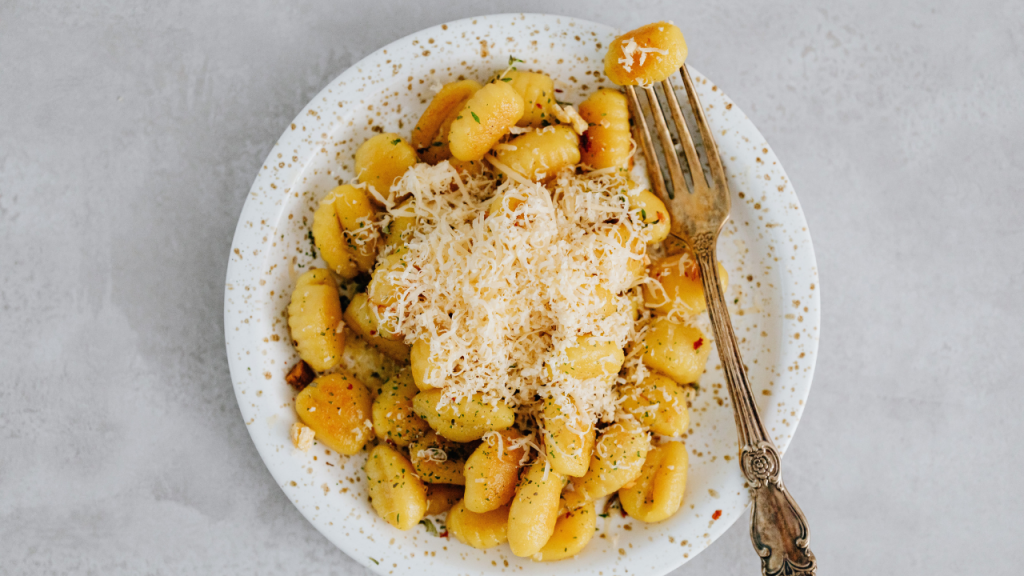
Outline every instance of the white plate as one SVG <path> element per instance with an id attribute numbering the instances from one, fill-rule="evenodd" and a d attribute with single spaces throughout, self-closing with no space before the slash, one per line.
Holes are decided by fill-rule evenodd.
<path id="1" fill-rule="evenodd" d="M 288 334 L 285 311 L 296 276 L 311 262 L 309 230 L 315 203 L 337 184 L 351 178 L 355 147 L 381 129 L 407 135 L 433 93 L 429 87 L 464 76 L 481 80 L 506 66 L 510 54 L 527 61 L 523 68 L 541 69 L 560 81 L 560 100 L 577 103 L 603 84 L 602 56 L 616 32 L 612 27 L 567 17 L 528 14 L 484 16 L 430 28 L 395 42 L 363 59 L 324 88 L 286 129 L 257 175 L 237 226 L 226 282 L 225 319 L 227 351 L 237 400 L 252 439 L 274 478 L 303 515 L 328 539 L 359 562 L 382 574 L 486 574 L 519 571 L 550 574 L 666 573 L 704 549 L 745 513 L 748 498 L 738 464 L 734 421 L 717 356 L 713 355 L 692 410 L 690 470 L 683 509 L 668 521 L 652 525 L 619 516 L 598 523 L 601 532 L 578 558 L 541 566 L 513 556 L 506 545 L 482 552 L 427 533 L 422 526 L 402 533 L 378 518 L 368 504 L 361 470 L 365 457 L 328 456 L 321 445 L 307 454 L 293 449 L 287 431 L 294 421 L 293 392 L 283 378 L 297 359 Z M 734 197 L 732 218 L 719 242 L 720 257 L 729 273 L 732 316 L 763 418 L 778 447 L 784 452 L 794 433 L 810 389 L 818 342 L 819 312 L 816 265 L 811 240 L 796 195 L 774 153 L 746 116 L 713 84 L 691 67 L 724 161 Z"/>

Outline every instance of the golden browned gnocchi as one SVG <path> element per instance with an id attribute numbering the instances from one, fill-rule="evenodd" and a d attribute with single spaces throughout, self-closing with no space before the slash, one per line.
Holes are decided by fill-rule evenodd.
<path id="1" fill-rule="evenodd" d="M 623 399 L 622 406 L 623 410 L 635 417 L 638 421 L 655 433 L 666 436 L 679 436 L 685 432 L 689 424 L 689 410 L 686 390 L 672 379 L 653 371 L 639 384 L 632 384 L 625 386 L 619 392 Z"/>
<path id="2" fill-rule="evenodd" d="M 415 210 L 415 198 L 409 198 L 398 206 L 396 210 L 392 212 L 392 219 L 384 230 L 384 246 L 392 251 L 396 253 L 403 250 L 411 235 L 413 229 L 416 223 Z"/>
<path id="3" fill-rule="evenodd" d="M 463 398 L 457 401 L 441 405 L 443 391 L 438 388 L 418 393 L 414 399 L 414 409 L 439 435 L 456 442 L 468 442 L 479 439 L 485 434 L 490 431 L 507 429 L 513 425 L 515 416 L 513 411 L 506 403 L 499 401 L 492 404 L 484 401 L 481 394 Z"/>
<path id="4" fill-rule="evenodd" d="M 564 492 L 565 505 L 571 510 L 613 493 L 634 480 L 640 473 L 649 449 L 648 433 L 635 420 L 627 419 L 615 423 L 604 430 L 597 440 L 588 471 L 583 477 L 571 479 L 572 487 Z"/>
<path id="5" fill-rule="evenodd" d="M 555 103 L 554 81 L 550 76 L 542 73 L 513 70 L 508 70 L 500 80 L 509 84 L 524 100 L 524 113 L 516 125 L 524 127 L 528 126 L 539 127 L 555 123 L 551 113 Z"/>
<path id="6" fill-rule="evenodd" d="M 521 480 L 510 506 L 508 522 L 508 540 L 513 554 L 522 557 L 529 557 L 539 552 L 548 541 L 554 532 L 560 506 L 560 494 L 565 483 L 565 476 L 551 469 L 549 463 L 542 457 L 534 462 L 527 470 Z"/>
<path id="7" fill-rule="evenodd" d="M 449 145 L 452 156 L 463 161 L 480 161 L 519 120 L 523 116 L 524 106 L 523 98 L 505 82 L 488 83 L 468 99 L 451 125 L 449 133 Z"/>
<path id="8" fill-rule="evenodd" d="M 385 444 L 380 444 L 369 452 L 364 469 L 367 478 L 368 490 L 372 505 L 379 516 L 393 526 L 401 530 L 408 530 L 417 525 L 427 511 L 427 491 L 425 486 L 416 475 L 410 462 L 397 450 Z"/>
<path id="9" fill-rule="evenodd" d="M 506 144 L 497 152 L 496 157 L 500 163 L 516 173 L 534 181 L 540 181 L 553 176 L 564 168 L 574 166 L 580 162 L 579 138 L 571 127 L 561 125 L 529 132 L 513 139 Z"/>
<path id="10" fill-rule="evenodd" d="M 570 397 L 563 396 L 544 399 L 540 414 L 541 418 L 543 445 L 546 457 L 555 471 L 568 476 L 583 476 L 587 471 L 590 461 L 596 434 L 596 430 L 592 423 L 581 413 L 575 401 Z"/>
<path id="11" fill-rule="evenodd" d="M 428 430 L 425 435 L 409 444 L 409 456 L 418 476 L 426 483 L 437 483 L 457 485 L 466 485 L 464 472 L 467 464 L 466 454 L 468 447 L 464 444 L 456 443 L 439 436 L 433 430 Z"/>
<path id="12" fill-rule="evenodd" d="M 587 122 L 588 127 L 581 140 L 581 162 L 595 169 L 614 168 L 628 168 L 632 162 L 633 145 L 630 129 L 629 111 L 626 96 L 616 90 L 603 88 L 593 94 L 580 104 L 579 115 Z"/>
<path id="13" fill-rule="evenodd" d="M 371 393 L 375 398 L 384 383 L 399 371 L 400 365 L 367 342 L 364 338 L 348 332 L 346 340 L 341 366 L 363 383 Z"/>
<path id="14" fill-rule="evenodd" d="M 427 509 L 425 515 L 430 516 L 438 515 L 446 512 L 462 499 L 463 491 L 462 486 L 445 484 L 429 484 L 427 487 Z"/>
<path id="15" fill-rule="evenodd" d="M 449 511 L 445 521 L 446 526 L 450 533 L 461 542 L 478 549 L 491 548 L 507 541 L 507 531 L 510 506 L 503 506 L 491 511 L 480 513 L 473 512 L 467 509 L 464 502 L 459 502 Z"/>
<path id="16" fill-rule="evenodd" d="M 612 376 L 618 372 L 624 361 L 624 351 L 614 342 L 606 341 L 590 335 L 576 338 L 576 344 L 566 350 L 567 362 L 560 363 L 557 367 L 560 371 L 575 378 L 582 380 L 604 376 Z"/>
<path id="17" fill-rule="evenodd" d="M 647 522 L 659 522 L 672 516 L 680 507 L 683 501 L 688 471 L 688 457 L 685 446 L 682 442 L 674 441 L 653 448 L 648 454 L 640 475 L 634 485 L 620 489 L 618 493 L 622 507 L 632 517 Z"/>
<path id="18" fill-rule="evenodd" d="M 394 277 L 403 274 L 408 266 L 406 257 L 401 253 L 387 255 L 373 272 L 372 278 L 367 288 L 367 295 L 370 302 L 378 306 L 387 306 L 395 303 L 400 295 L 400 289 L 395 285 Z"/>
<path id="19" fill-rule="evenodd" d="M 359 452 L 372 437 L 372 428 L 368 424 L 371 411 L 371 395 L 365 386 L 351 375 L 342 373 L 333 373 L 319 377 L 307 386 L 296 396 L 295 403 L 296 412 L 303 423 L 314 431 L 317 440 L 341 454 L 351 455 Z"/>
<path id="20" fill-rule="evenodd" d="M 643 189 L 640 193 L 629 197 L 629 202 L 632 208 L 641 210 L 641 219 L 649 228 L 649 237 L 648 244 L 658 244 L 665 240 L 669 235 L 671 228 L 671 221 L 669 213 L 664 203 L 653 192 Z"/>
<path id="21" fill-rule="evenodd" d="M 410 363 L 414 382 L 421 392 L 437 387 L 431 383 L 436 379 L 439 372 L 439 367 L 435 366 L 430 357 L 430 350 L 429 341 L 425 338 L 420 338 L 413 343 L 410 353 Z"/>
<path id="22" fill-rule="evenodd" d="M 372 345 L 391 358 L 400 362 L 407 362 L 409 358 L 409 346 L 402 342 L 384 338 L 381 333 L 381 327 L 375 309 L 370 303 L 366 293 L 360 293 L 353 297 L 344 314 L 344 321 L 349 327 Z"/>
<path id="23" fill-rule="evenodd" d="M 683 66 L 688 52 L 686 43 L 682 33 L 677 26 L 667 22 L 659 22 L 643 26 L 620 36 L 612 41 L 604 61 L 605 73 L 612 82 L 621 85 L 648 85 L 663 81 L 676 72 Z"/>
<path id="24" fill-rule="evenodd" d="M 345 335 L 340 326 L 342 319 L 341 303 L 337 286 L 329 271 L 322 269 L 313 269 L 301 275 L 298 279 L 288 307 L 288 322 L 292 338 L 300 357 L 316 371 L 321 372 L 334 367 L 342 360 L 342 354 L 345 344 Z"/>
<path id="25" fill-rule="evenodd" d="M 585 548 L 595 534 L 597 515 L 593 502 L 582 507 L 565 513 L 557 519 L 553 533 L 542 549 L 531 557 L 534 561 L 555 561 L 575 556 Z"/>
<path id="26" fill-rule="evenodd" d="M 684 252 L 663 258 L 653 264 L 650 271 L 650 277 L 658 282 L 646 284 L 643 289 L 645 305 L 653 309 L 654 313 L 663 315 L 680 314 L 685 316 L 704 312 L 707 308 L 699 267 L 690 255 Z M 728 273 L 719 261 L 718 268 L 722 288 L 724 292 L 728 285 Z"/>
<path id="27" fill-rule="evenodd" d="M 429 427 L 425 421 L 414 413 L 412 402 L 418 391 L 407 368 L 385 383 L 372 405 L 372 421 L 375 434 L 379 440 L 385 440 L 404 448 L 429 431 Z"/>
<path id="28" fill-rule="evenodd" d="M 391 133 L 383 133 L 369 139 L 358 148 L 355 155 L 355 169 L 360 182 L 365 184 L 376 193 L 377 197 L 387 199 L 394 181 L 401 177 L 409 168 L 417 163 L 418 158 L 413 147 L 397 134 Z"/>
<path id="29" fill-rule="evenodd" d="M 681 384 L 694 383 L 703 372 L 710 353 L 710 345 L 700 330 L 685 324 L 679 323 L 664 317 L 654 317 L 643 340 L 643 362 L 649 367 L 662 373 Z"/>
<path id="30" fill-rule="evenodd" d="M 351 278 L 358 272 L 366 272 L 372 269 L 377 253 L 377 235 L 373 230 L 373 225 L 376 219 L 377 211 L 364 191 L 348 184 L 335 187 L 321 202 L 314 214 L 313 232 L 314 242 L 330 269 L 344 278 Z"/>
<path id="31" fill-rule="evenodd" d="M 522 441 L 524 436 L 515 430 L 507 430 L 486 435 L 482 443 L 475 449 L 466 462 L 465 467 L 466 488 L 465 499 L 468 509 L 475 512 L 484 512 L 496 509 L 510 502 L 515 495 L 517 481 L 526 451 Z"/>
<path id="32" fill-rule="evenodd" d="M 472 95 L 481 88 L 480 84 L 473 80 L 458 80 L 444 85 L 431 101 L 417 123 L 412 132 L 410 143 L 425 160 L 430 163 L 435 163 L 448 158 L 447 130 L 443 129 L 445 124 L 450 125 L 455 115 Z M 438 153 L 443 147 L 445 154 Z"/>

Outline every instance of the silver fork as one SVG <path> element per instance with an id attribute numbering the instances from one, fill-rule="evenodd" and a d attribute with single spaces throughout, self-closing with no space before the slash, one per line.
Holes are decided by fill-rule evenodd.
<path id="1" fill-rule="evenodd" d="M 718 236 L 730 213 L 730 197 L 724 167 L 689 73 L 685 65 L 679 71 L 703 142 L 711 179 L 707 181 L 698 153 L 669 79 L 660 83 L 677 131 L 692 183 L 692 191 L 688 188 L 672 137 L 653 86 L 643 87 L 663 150 L 672 189 L 666 185 L 648 125 L 634 87 L 627 85 L 626 90 L 653 187 L 670 211 L 672 235 L 681 240 L 692 250 L 698 265 L 720 359 L 724 367 L 739 437 L 741 469 L 748 482 L 752 501 L 750 532 L 754 547 L 761 558 L 764 576 L 816 574 L 816 560 L 809 547 L 809 531 L 806 518 L 783 484 L 780 455 L 762 423 L 739 350 L 721 286 L 717 265 L 716 248 Z"/>

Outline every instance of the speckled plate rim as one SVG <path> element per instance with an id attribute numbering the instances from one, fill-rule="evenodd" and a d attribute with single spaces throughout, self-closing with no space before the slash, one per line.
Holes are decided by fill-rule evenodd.
<path id="1" fill-rule="evenodd" d="M 295 414 L 279 394 L 263 394 L 263 387 L 283 385 L 284 365 L 267 366 L 268 327 L 275 298 L 267 280 L 274 270 L 266 244 L 283 225 L 287 197 L 312 162 L 318 142 L 306 133 L 306 127 L 321 128 L 320 106 L 339 101 L 346 85 L 359 77 L 360 71 L 393 59 L 421 56 L 425 39 L 471 30 L 497 43 L 499 39 L 483 28 L 504 30 L 519 23 L 525 29 L 562 29 L 591 35 L 607 43 L 617 32 L 608 26 L 569 17 L 534 14 L 498 14 L 455 21 L 416 32 L 374 52 L 338 76 L 303 109 L 270 152 L 246 199 L 234 236 L 225 287 L 225 338 L 234 391 L 254 444 L 275 480 L 298 509 L 318 530 L 353 559 L 380 574 L 401 573 L 433 574 L 503 572 L 528 563 L 507 554 L 492 557 L 452 542 L 453 549 L 437 555 L 440 543 L 412 535 L 414 552 L 400 554 L 401 565 L 391 560 L 411 534 L 397 532 L 374 518 L 356 517 L 360 538 L 343 536 L 329 518 L 339 519 L 340 511 L 327 516 L 318 512 L 331 504 L 326 490 L 320 495 L 314 483 L 297 483 L 294 479 L 312 459 L 289 448 L 286 431 Z M 815 257 L 803 213 L 787 176 L 761 134 L 738 108 L 690 65 L 719 141 L 734 196 L 733 218 L 729 225 L 736 231 L 735 247 L 722 246 L 732 236 L 728 227 L 719 246 L 726 264 L 729 251 L 740 260 L 751 250 L 743 245 L 743 225 L 757 230 L 751 239 L 767 238 L 768 252 L 760 258 L 770 290 L 759 294 L 752 286 L 735 299 L 753 302 L 751 315 L 769 317 L 763 339 L 771 343 L 744 358 L 755 363 L 751 371 L 756 390 L 770 400 L 761 403 L 761 412 L 779 448 L 785 452 L 804 408 L 813 376 L 820 322 L 819 295 Z M 665 574 L 705 549 L 744 513 L 749 502 L 735 461 L 706 494 L 687 488 L 686 522 L 709 520 L 700 540 L 679 541 L 671 535 L 674 520 L 619 533 L 606 543 L 595 542 L 575 560 L 534 566 L 534 572 L 565 574 L 594 573 L 599 567 L 614 573 L 614 567 L 645 574 Z M 717 412 L 706 412 L 716 434 L 728 433 L 735 442 L 729 409 L 728 399 L 714 392 L 704 400 Z M 766 348 L 777 361 L 768 367 L 755 365 Z M 733 309 L 734 320 L 742 340 L 745 319 Z M 702 469 L 695 470 L 691 456 L 691 486 Z M 771 395 L 788 397 L 770 405 Z M 494 558 L 514 563 L 504 569 Z M 353 521 L 351 508 L 341 519 Z M 730 157 L 734 142 L 739 153 Z M 419 561 L 420 546 L 427 557 Z M 268 425 L 256 425 L 260 418 Z"/>

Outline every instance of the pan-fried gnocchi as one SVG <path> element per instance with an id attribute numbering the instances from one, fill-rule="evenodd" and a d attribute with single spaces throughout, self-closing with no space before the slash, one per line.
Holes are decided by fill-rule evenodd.
<path id="1" fill-rule="evenodd" d="M 618 492 L 622 507 L 632 517 L 647 522 L 659 522 L 668 518 L 677 512 L 683 501 L 688 471 L 688 457 L 685 446 L 682 442 L 672 441 L 654 448 L 648 453 L 641 472 L 636 482 L 630 486 L 621 488 Z"/>
<path id="2" fill-rule="evenodd" d="M 662 317 L 655 317 L 650 324 L 649 329 L 643 340 L 643 361 L 647 366 L 664 374 L 680 384 L 689 384 L 695 382 L 704 370 L 710 353 L 710 345 L 702 332 L 697 328 Z"/>
<path id="3" fill-rule="evenodd" d="M 360 182 L 376 193 L 376 198 L 388 199 L 390 190 L 395 181 L 405 173 L 407 169 L 416 164 L 418 160 L 416 153 L 410 144 L 397 134 L 393 133 L 384 133 L 371 138 L 361 145 L 355 154 L 355 169 Z"/>
<path id="4" fill-rule="evenodd" d="M 629 110 L 625 95 L 617 90 L 602 88 L 590 96 L 587 100 L 580 104 L 579 114 L 589 126 L 583 136 L 581 147 L 581 161 L 595 169 L 616 168 L 626 168 L 632 161 L 632 153 L 633 145 L 630 130 Z"/>
<path id="5" fill-rule="evenodd" d="M 425 435 L 409 444 L 408 450 L 411 461 L 418 475 L 424 482 L 434 484 L 440 483 L 462 486 L 466 484 L 464 472 L 467 464 L 466 453 L 468 449 L 467 445 L 453 442 L 439 436 L 433 430 L 428 430 Z"/>
<path id="6" fill-rule="evenodd" d="M 463 493 L 463 486 L 444 484 L 429 484 L 427 487 L 427 503 L 426 516 L 435 516 L 446 512 L 461 500 Z"/>
<path id="7" fill-rule="evenodd" d="M 577 379 L 583 380 L 605 376 L 611 376 L 618 373 L 624 361 L 624 351 L 614 342 L 600 339 L 592 335 L 577 337 L 575 345 L 566 349 L 567 361 L 558 364 L 557 369 L 562 372 Z"/>
<path id="8" fill-rule="evenodd" d="M 384 383 L 372 406 L 372 424 L 378 439 L 387 441 L 401 447 L 407 446 L 428 432 L 430 426 L 413 411 L 413 399 L 418 391 L 407 368 Z"/>
<path id="9" fill-rule="evenodd" d="M 463 161 L 480 161 L 522 117 L 524 112 L 524 102 L 522 97 L 505 82 L 492 82 L 477 91 L 465 103 L 451 125 L 449 133 L 449 145 L 452 156 Z"/>
<path id="10" fill-rule="evenodd" d="M 288 322 L 292 337 L 301 358 L 315 370 L 321 372 L 332 368 L 341 362 L 346 337 L 340 325 L 342 317 L 341 306 L 337 285 L 327 269 L 312 269 L 299 277 L 288 307 Z"/>
<path id="11" fill-rule="evenodd" d="M 314 431 L 316 439 L 332 449 L 342 454 L 351 455 L 359 452 L 372 437 L 373 430 L 369 423 L 371 408 L 371 395 L 365 386 L 351 375 L 340 373 L 332 373 L 317 378 L 300 392 L 295 398 L 295 407 L 299 418 L 303 423 Z"/>
<path id="12" fill-rule="evenodd" d="M 448 513 L 446 520 L 446 526 L 452 535 L 461 542 L 478 549 L 487 549 L 501 544 L 507 541 L 508 537 L 507 533 L 509 513 L 509 506 L 503 506 L 493 510 L 481 513 L 473 512 L 467 509 L 464 501 L 455 505 Z"/>
<path id="13" fill-rule="evenodd" d="M 323 178 L 349 177 L 326 188 L 304 219 L 316 249 L 312 261 L 291 261 L 298 274 L 287 310 L 287 322 L 300 362 L 289 371 L 288 382 L 295 387 L 296 428 L 327 449 L 319 458 L 365 453 L 366 491 L 374 511 L 392 527 L 410 531 L 427 516 L 445 515 L 424 523 L 429 533 L 441 521 L 458 542 L 480 549 L 507 546 L 513 554 L 539 562 L 558 561 L 583 553 L 595 533 L 601 500 L 617 494 L 624 511 L 637 520 L 659 523 L 683 508 L 688 462 L 685 445 L 667 439 L 685 436 L 690 426 L 689 405 L 712 345 L 697 327 L 706 309 L 700 277 L 686 249 L 670 243 L 672 222 L 664 199 L 640 185 L 627 98 L 593 70 L 598 87 L 573 95 L 575 88 L 510 57 L 509 67 L 479 78 L 454 78 L 438 87 L 413 128 L 400 135 L 382 113 L 375 114 L 373 134 L 358 146 L 351 169 L 340 156 Z M 608 76 L 620 83 L 646 82 L 669 72 L 685 59 L 685 43 L 675 27 L 660 22 L 623 36 L 609 48 Z M 719 264 L 723 290 L 729 277 Z"/>
<path id="14" fill-rule="evenodd" d="M 682 33 L 678 27 L 668 22 L 659 22 L 646 25 L 622 35 L 613 40 L 605 57 L 605 73 L 612 82 L 621 85 L 650 85 L 664 80 L 677 72 L 683 65 L 688 53 L 687 45 Z"/>
<path id="15" fill-rule="evenodd" d="M 631 415 L 654 433 L 666 436 L 679 436 L 686 432 L 689 424 L 689 414 L 687 394 L 686 390 L 670 378 L 653 371 L 642 382 L 625 386 L 621 389 L 622 409 Z"/>
<path id="16" fill-rule="evenodd" d="M 537 561 L 553 561 L 573 557 L 585 548 L 595 534 L 597 516 L 594 504 L 590 503 L 582 507 L 565 513 L 557 519 L 553 533 L 544 546 L 532 558 Z"/>
<path id="17" fill-rule="evenodd" d="M 349 328 L 390 358 L 399 362 L 409 362 L 410 348 L 406 343 L 383 337 L 388 333 L 387 327 L 382 327 L 376 309 L 370 302 L 366 293 L 360 293 L 353 297 L 344 313 L 344 320 Z"/>
<path id="18" fill-rule="evenodd" d="M 580 163 L 579 138 L 570 126 L 560 125 L 537 131 L 532 131 L 512 139 L 500 149 L 496 155 L 498 161 L 515 173 L 534 181 L 540 181 L 556 175 L 564 169 Z"/>
<path id="19" fill-rule="evenodd" d="M 479 394 L 449 403 L 442 403 L 444 392 L 438 388 L 418 393 L 413 400 L 414 409 L 439 435 L 456 442 L 468 442 L 479 439 L 488 432 L 509 429 L 514 422 L 515 415 L 512 409 L 504 402 L 489 403 Z"/>
<path id="20" fill-rule="evenodd" d="M 552 111 L 556 103 L 553 79 L 546 74 L 526 71 L 510 70 L 499 80 L 508 83 L 524 100 L 524 113 L 517 123 L 518 126 L 542 127 L 554 123 L 552 116 Z"/>
<path id="21" fill-rule="evenodd" d="M 377 237 L 369 232 L 378 212 L 364 191 L 346 183 L 335 188 L 322 200 L 314 214 L 314 220 L 312 230 L 315 244 L 331 271 L 346 279 L 354 277 L 357 273 L 371 271 L 377 254 Z"/>
<path id="22" fill-rule="evenodd" d="M 465 498 L 468 509 L 475 512 L 484 512 L 496 509 L 510 502 L 515 494 L 516 486 L 524 457 L 527 453 L 523 443 L 524 437 L 516 430 L 506 430 L 486 435 L 483 442 L 475 449 L 466 462 L 465 467 L 466 489 Z"/>
<path id="23" fill-rule="evenodd" d="M 415 526 L 425 515 L 427 508 L 427 488 L 415 474 L 411 464 L 402 453 L 386 444 L 380 444 L 372 449 L 369 453 L 364 467 L 371 504 L 380 517 L 396 528 L 403 530 L 408 530 Z"/>
<path id="24" fill-rule="evenodd" d="M 574 509 L 615 492 L 635 479 L 640 473 L 649 449 L 649 435 L 634 419 L 622 419 L 604 430 L 597 440 L 594 452 L 587 472 L 583 477 L 571 479 L 572 489 L 565 492 L 563 498 L 568 509 Z"/>
<path id="25" fill-rule="evenodd" d="M 560 505 L 560 494 L 565 483 L 565 476 L 551 469 L 546 459 L 542 457 L 534 462 L 527 470 L 521 480 L 509 509 L 508 526 L 508 539 L 512 553 L 523 558 L 539 553 L 554 533 Z"/>
<path id="26" fill-rule="evenodd" d="M 410 142 L 424 161 L 434 164 L 450 157 L 448 145 L 448 130 L 456 115 L 465 103 L 482 86 L 472 79 L 453 82 L 444 85 L 431 101 L 413 129 Z"/>
<path id="27" fill-rule="evenodd" d="M 642 190 L 637 195 L 628 197 L 632 208 L 641 212 L 642 221 L 650 227 L 650 237 L 647 244 L 657 244 L 667 239 L 671 228 L 671 219 L 667 208 L 662 200 L 649 190 Z"/>
<path id="28" fill-rule="evenodd" d="M 583 415 L 574 401 L 570 398 L 562 396 L 559 401 L 555 398 L 544 399 L 540 414 L 544 452 L 553 469 L 562 474 L 576 477 L 585 475 L 589 466 L 596 434 L 595 427 Z"/>
<path id="29" fill-rule="evenodd" d="M 696 263 L 688 253 L 684 252 L 660 259 L 652 265 L 649 276 L 655 281 L 645 285 L 643 289 L 645 303 L 654 313 L 665 316 L 676 315 L 687 316 L 702 313 L 707 309 L 703 287 L 699 269 Z M 718 271 L 723 291 L 728 288 L 728 273 L 719 261 Z"/>

